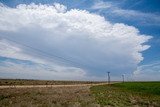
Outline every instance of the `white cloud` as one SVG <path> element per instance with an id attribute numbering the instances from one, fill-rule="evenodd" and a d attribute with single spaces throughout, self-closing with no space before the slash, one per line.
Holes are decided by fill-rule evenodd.
<path id="1" fill-rule="evenodd" d="M 6 37 L 23 44 L 26 44 L 33 47 L 35 49 L 41 50 L 46 53 L 47 53 L 49 57 L 37 51 L 32 51 L 34 50 L 23 46 L 18 45 L 10 46 L 11 50 L 15 49 L 15 55 L 10 55 L 8 51 L 3 48 L 0 56 L 3 56 L 23 60 L 27 59 L 33 61 L 33 59 L 40 59 L 51 62 L 51 58 L 54 64 L 58 62 L 63 62 L 69 66 L 73 66 L 78 67 L 74 65 L 76 65 L 85 71 L 87 75 L 99 76 L 103 76 L 106 70 L 110 70 L 114 74 L 118 75 L 122 73 L 132 73 L 136 68 L 138 63 L 143 60 L 141 52 L 149 48 L 149 45 L 144 45 L 151 37 L 146 35 L 142 35 L 137 28 L 120 23 L 113 24 L 108 21 L 103 17 L 99 15 L 94 14 L 84 10 L 74 9 L 69 10 L 64 6 L 59 4 L 49 5 L 37 5 L 33 4 L 29 5 L 23 5 L 25 4 L 17 6 L 16 8 L 11 8 L 3 6 L 0 6 L 0 35 L 4 40 Z M 59 56 L 72 62 L 68 64 L 68 62 L 54 56 Z"/>
<path id="2" fill-rule="evenodd" d="M 139 66 L 137 69 L 138 70 L 135 70 L 133 74 L 134 74 L 135 81 L 136 80 L 147 80 L 145 81 L 152 80 L 153 81 L 160 80 L 160 62 L 155 62 L 148 64 Z"/>

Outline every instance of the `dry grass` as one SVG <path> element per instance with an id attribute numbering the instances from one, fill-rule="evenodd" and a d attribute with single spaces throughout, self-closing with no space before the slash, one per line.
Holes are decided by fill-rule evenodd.
<path id="1" fill-rule="evenodd" d="M 100 83 L 105 83 L 101 81 L 101 82 L 86 81 L 64 81 L 50 80 L 34 80 L 20 79 L 0 79 L 0 86 L 3 85 L 65 85 L 80 84 L 90 84 L 95 83 L 93 84 Z"/>
<path id="2" fill-rule="evenodd" d="M 90 106 L 93 107 L 99 107 L 99 105 L 98 104 L 94 104 L 94 100 L 90 93 L 89 87 L 85 86 L 82 86 L 78 87 L 66 87 L 48 88 L 14 88 L 4 89 L 0 89 L 0 105 L 3 107 L 8 107 L 6 106 L 13 107 L 86 107 Z"/>

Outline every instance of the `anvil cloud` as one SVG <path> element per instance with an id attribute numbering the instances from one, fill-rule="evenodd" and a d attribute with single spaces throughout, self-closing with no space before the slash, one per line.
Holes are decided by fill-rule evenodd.
<path id="1" fill-rule="evenodd" d="M 47 71 L 44 66 L 39 67 L 39 64 L 52 65 L 54 70 L 56 66 L 61 67 L 63 71 L 60 75 L 67 75 L 63 73 L 63 72 L 70 72 L 81 74 L 81 79 L 85 78 L 89 78 L 89 76 L 98 77 L 103 77 L 106 71 L 111 71 L 116 76 L 125 73 L 132 74 L 136 70 L 137 66 L 143 59 L 142 53 L 141 52 L 149 48 L 149 46 L 145 44 L 151 37 L 151 36 L 141 34 L 137 28 L 120 23 L 112 23 L 107 20 L 103 17 L 97 14 L 91 13 L 85 10 L 73 9 L 69 10 L 63 5 L 56 3 L 52 5 L 33 4 L 27 5 L 23 4 L 19 5 L 15 8 L 11 8 L 3 5 L 2 3 L 0 6 L 0 38 L 1 36 L 0 45 L 0 56 L 17 60 L 29 61 L 35 63 L 35 66 L 29 66 L 27 69 L 27 62 L 26 65 L 25 70 L 21 69 L 21 72 L 27 72 L 27 70 L 34 73 L 39 71 L 43 72 L 47 72 L 39 76 L 40 78 L 44 76 L 44 80 L 47 75 L 52 75 L 52 71 L 48 72 Z M 0 69 L 0 73 L 12 71 L 10 69 L 1 65 Z M 18 65 L 22 68 L 22 65 L 19 63 L 13 62 L 17 64 L 11 64 L 10 68 L 14 66 L 14 72 Z M 69 77 L 75 79 L 74 74 Z M 69 67 L 74 68 L 70 71 L 69 71 Z M 38 67 L 37 71 L 33 70 Z M 53 75 L 53 80 L 56 76 Z"/>

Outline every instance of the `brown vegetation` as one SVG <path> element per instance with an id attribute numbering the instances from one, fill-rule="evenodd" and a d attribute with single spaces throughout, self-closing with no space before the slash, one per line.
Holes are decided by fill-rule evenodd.
<path id="1" fill-rule="evenodd" d="M 40 88 L 16 88 L 0 89 L 0 105 L 3 107 L 9 106 L 16 107 L 38 107 L 83 107 L 87 106 L 95 107 L 99 107 L 99 105 L 98 104 L 94 104 L 94 100 L 90 93 L 89 87 L 87 86 L 78 86 L 76 87 L 58 87 L 50 88 L 52 87 Z"/>
<path id="2" fill-rule="evenodd" d="M 100 83 L 105 83 L 101 81 L 102 82 L 99 82 L 95 81 L 97 82 L 89 81 L 64 81 L 50 80 L 34 80 L 20 79 L 0 79 L 0 85 L 65 85 L 80 84 L 90 84 L 95 83 L 93 84 Z"/>

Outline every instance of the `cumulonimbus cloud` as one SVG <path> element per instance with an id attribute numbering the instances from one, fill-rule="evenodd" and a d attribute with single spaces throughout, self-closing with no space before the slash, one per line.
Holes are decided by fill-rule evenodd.
<path id="1" fill-rule="evenodd" d="M 112 23 L 108 21 L 103 17 L 99 15 L 89 12 L 85 10 L 73 9 L 69 10 L 63 5 L 56 3 L 52 5 L 46 5 L 38 4 L 40 5 L 33 4 L 27 5 L 23 4 L 19 5 L 15 8 L 11 8 L 3 5 L 0 6 L 0 37 L 9 43 L 9 39 L 15 41 L 19 42 L 13 46 L 21 50 L 16 52 L 17 55 L 18 53 L 21 57 L 10 55 L 6 49 L 2 49 L 0 53 L 0 56 L 22 60 L 29 60 L 34 62 L 39 63 L 39 61 L 34 59 L 45 60 L 51 63 L 53 61 L 55 63 L 59 61 L 62 61 L 69 66 L 73 66 L 78 65 L 78 67 L 82 69 L 87 71 L 87 74 L 99 76 L 103 76 L 106 71 L 109 70 L 113 72 L 113 74 L 130 73 L 134 71 L 139 63 L 143 60 L 142 54 L 141 52 L 149 48 L 149 46 L 144 44 L 152 37 L 145 35 L 141 34 L 137 28 L 120 23 Z M 33 49 L 40 50 L 48 54 L 45 55 Z M 1 49 L 5 42 L 1 41 L 0 45 Z M 60 59 L 55 56 L 57 56 L 64 58 Z M 10 49 L 10 51 L 16 51 L 14 50 Z M 32 46 L 32 49 L 28 48 Z M 27 48 L 24 44 L 28 46 Z M 25 57 L 21 56 L 25 55 Z M 28 59 L 26 58 L 28 55 Z"/>

